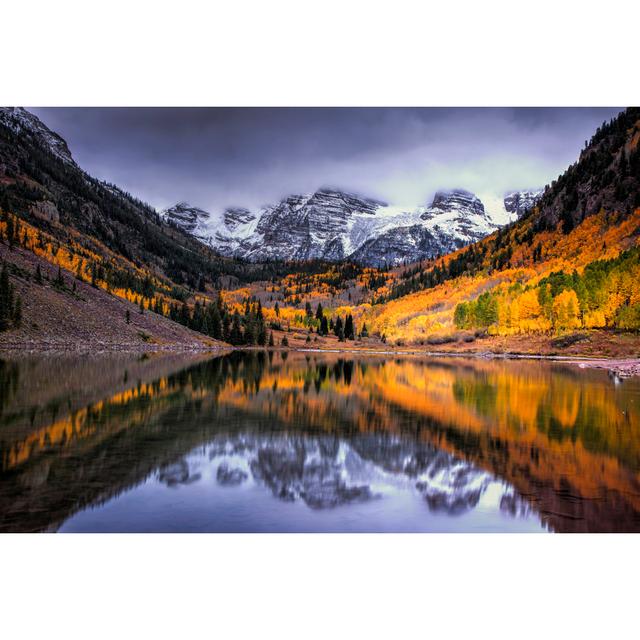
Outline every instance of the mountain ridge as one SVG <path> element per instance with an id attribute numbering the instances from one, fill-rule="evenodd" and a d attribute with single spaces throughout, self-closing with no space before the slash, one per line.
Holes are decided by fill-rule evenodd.
<path id="1" fill-rule="evenodd" d="M 333 187 L 323 187 L 311 194 L 285 196 L 278 204 L 264 206 L 255 212 L 239 207 L 229 207 L 217 216 L 182 201 L 162 213 L 165 218 L 228 257 L 237 257 L 258 262 L 268 260 L 294 258 L 299 260 L 324 259 L 331 261 L 352 260 L 368 266 L 392 265 L 429 258 L 454 250 L 478 240 L 500 227 L 486 211 L 480 199 L 471 192 L 458 188 L 437 191 L 430 205 L 409 209 L 391 206 L 382 201 Z M 516 192 L 507 194 L 516 203 L 512 209 L 512 220 L 524 214 L 535 202 L 541 191 Z M 181 216 L 186 209 L 188 219 Z"/>

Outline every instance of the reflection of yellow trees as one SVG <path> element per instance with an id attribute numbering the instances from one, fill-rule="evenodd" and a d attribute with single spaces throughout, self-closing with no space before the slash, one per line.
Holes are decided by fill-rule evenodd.
<path id="1" fill-rule="evenodd" d="M 321 417 L 329 408 L 348 407 L 353 414 L 372 413 L 391 416 L 388 407 L 401 408 L 407 412 L 465 430 L 483 431 L 509 440 L 516 437 L 546 449 L 568 441 L 572 446 L 579 441 L 588 449 L 632 462 L 632 468 L 640 464 L 640 408 L 633 403 L 633 390 L 616 388 L 600 373 L 580 373 L 580 378 L 546 364 L 531 361 L 511 363 L 478 361 L 462 365 L 458 359 L 444 365 L 408 359 L 371 362 L 369 366 L 355 366 L 350 384 L 332 375 L 321 376 L 313 362 L 310 369 L 301 368 L 294 362 L 266 371 L 260 381 L 260 390 L 248 394 L 242 380 L 228 380 L 219 393 L 219 403 L 259 412 L 270 406 L 285 421 L 306 412 Z"/>
<path id="2" fill-rule="evenodd" d="M 567 366 L 530 361 L 506 362 L 474 360 L 364 359 L 349 363 L 336 355 L 305 360 L 292 356 L 286 362 L 238 356 L 235 363 L 225 370 L 225 359 L 214 360 L 179 375 L 132 388 L 51 423 L 4 448 L 3 469 L 15 467 L 50 447 L 81 454 L 122 430 L 147 424 L 176 402 L 200 402 L 201 410 L 190 416 L 196 429 L 201 421 L 221 420 L 224 411 L 246 413 L 293 430 L 320 430 L 338 435 L 378 432 L 408 433 L 471 461 L 512 483 L 524 494 L 535 495 L 541 485 L 561 492 L 568 484 L 575 495 L 585 498 L 601 497 L 602 491 L 616 490 L 636 511 L 640 511 L 640 411 L 637 382 L 631 380 L 616 388 L 602 372 L 580 371 Z"/>
<path id="3" fill-rule="evenodd" d="M 2 470 L 8 470 L 26 461 L 33 455 L 53 447 L 55 448 L 77 446 L 79 442 L 90 437 L 103 438 L 129 425 L 123 422 L 121 413 L 110 417 L 110 411 L 115 407 L 128 407 L 137 401 L 136 412 L 127 416 L 128 420 L 143 420 L 149 411 L 150 404 L 137 402 L 142 400 L 150 400 L 166 394 L 168 390 L 167 379 L 163 378 L 153 383 L 142 384 L 114 395 L 106 399 L 79 410 L 37 430 L 26 437 L 15 442 L 9 447 L 2 462 Z"/>
<path id="4" fill-rule="evenodd" d="M 395 403 L 452 428 L 458 433 L 474 433 L 479 436 L 480 450 L 463 452 L 482 465 L 491 458 L 492 443 L 497 438 L 507 450 L 503 472 L 508 480 L 523 489 L 522 480 L 531 476 L 558 486 L 564 477 L 584 497 L 595 497 L 602 488 L 615 489 L 626 494 L 636 508 L 640 508 L 640 410 L 633 402 L 633 391 L 618 390 L 601 378 L 582 385 L 570 375 L 558 375 L 549 367 L 531 363 L 506 367 L 502 364 L 485 363 L 466 370 L 462 367 L 425 367 L 421 374 L 429 380 L 411 383 L 419 377 L 420 367 L 402 373 L 396 381 L 379 387 L 381 392 Z M 447 444 L 447 438 L 438 440 L 438 444 L 460 454 L 456 444 Z"/>

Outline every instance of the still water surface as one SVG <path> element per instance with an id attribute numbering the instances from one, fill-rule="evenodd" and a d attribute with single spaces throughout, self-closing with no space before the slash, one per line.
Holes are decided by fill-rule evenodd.
<path id="1" fill-rule="evenodd" d="M 603 372 L 558 363 L 450 358 L 436 359 L 267 352 L 235 352 L 218 356 L 99 356 L 1 357 L 0 366 L 0 531 L 124 532 L 399 531 L 449 532 L 640 531 L 640 383 L 635 379 L 620 381 Z"/>

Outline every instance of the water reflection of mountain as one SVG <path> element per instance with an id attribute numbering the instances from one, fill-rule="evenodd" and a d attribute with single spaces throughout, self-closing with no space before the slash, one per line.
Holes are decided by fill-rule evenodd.
<path id="1" fill-rule="evenodd" d="M 476 506 L 485 490 L 495 480 L 491 475 L 430 445 L 412 439 L 385 434 L 357 434 L 347 440 L 336 436 L 319 435 L 281 434 L 258 435 L 245 432 L 237 435 L 216 437 L 209 446 L 209 460 L 215 465 L 217 481 L 222 485 L 240 484 L 250 477 L 267 487 L 277 499 L 289 501 L 301 500 L 311 509 L 324 509 L 351 503 L 369 501 L 379 497 L 379 490 L 415 487 L 424 498 L 431 510 L 456 515 Z M 188 482 L 193 476 L 188 471 L 188 463 L 183 459 L 176 468 L 183 480 Z M 505 487 L 502 492 L 510 507 L 514 502 L 514 494 Z"/>
<path id="2" fill-rule="evenodd" d="M 290 356 L 286 361 L 278 354 L 236 352 L 184 367 L 184 362 L 174 363 L 175 373 L 157 372 L 162 362 L 143 363 L 130 383 L 109 396 L 81 407 L 58 400 L 55 420 L 44 420 L 39 399 L 25 400 L 22 363 L 12 361 L 4 365 L 13 390 L 2 401 L 0 520 L 1 530 L 39 530 L 55 528 L 77 510 L 104 501 L 137 484 L 157 470 L 167 483 L 193 480 L 184 456 L 198 446 L 210 446 L 221 482 L 242 482 L 250 475 L 281 499 L 296 499 L 316 509 L 376 498 L 372 478 L 383 473 L 406 482 L 423 494 L 429 508 L 454 513 L 474 507 L 487 484 L 495 477 L 516 488 L 503 494 L 502 509 L 514 512 L 533 508 L 552 531 L 640 531 L 640 427 L 638 383 L 629 380 L 617 388 L 602 373 L 537 363 L 362 358 L 355 360 L 329 355 Z M 225 451 L 244 446 L 242 466 L 235 466 Z M 29 362 L 29 385 L 40 376 L 37 363 Z M 51 361 L 42 367 L 51 375 Z"/>

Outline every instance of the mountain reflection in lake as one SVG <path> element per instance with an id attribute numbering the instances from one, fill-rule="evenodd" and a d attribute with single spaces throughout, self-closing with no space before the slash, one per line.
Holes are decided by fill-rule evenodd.
<path id="1" fill-rule="evenodd" d="M 435 359 L 239 351 L 219 356 L 188 356 L 4 357 L 0 362 L 0 531 L 640 531 L 640 382 L 628 379 L 619 385 L 604 372 L 538 361 L 490 361 L 456 358 Z"/>

